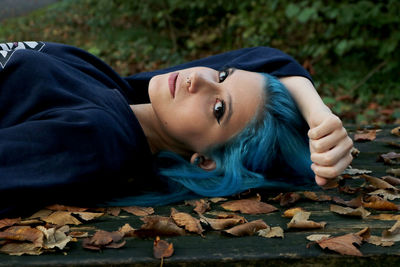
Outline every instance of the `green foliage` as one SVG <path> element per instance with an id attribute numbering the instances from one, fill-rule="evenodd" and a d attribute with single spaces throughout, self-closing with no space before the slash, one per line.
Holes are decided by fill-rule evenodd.
<path id="1" fill-rule="evenodd" d="M 202 1 L 170 0 L 127 1 L 121 0 L 65 0 L 45 10 L 24 18 L 5 21 L 0 28 L 0 41 L 23 40 L 41 40 L 67 43 L 79 46 L 102 58 L 123 75 L 162 67 L 229 50 L 252 46 L 271 46 L 282 50 L 293 56 L 312 73 L 318 90 L 327 99 L 335 112 L 342 114 L 351 112 L 351 105 L 356 104 L 365 109 L 370 101 L 378 102 L 382 105 L 391 106 L 393 99 L 400 101 L 400 52 L 398 48 L 400 39 L 400 0 L 361 0 L 357 1 L 351 0 L 336 1 L 332 0 L 301 0 L 297 1 L 283 0 L 206 0 Z M 353 122 L 364 121 L 374 115 L 368 114 L 352 115 Z M 349 95 L 348 102 L 338 100 L 338 96 Z"/>

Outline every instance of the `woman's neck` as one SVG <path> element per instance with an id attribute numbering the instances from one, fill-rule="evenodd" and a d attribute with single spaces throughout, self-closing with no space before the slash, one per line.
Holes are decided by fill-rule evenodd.
<path id="1" fill-rule="evenodd" d="M 171 151 L 179 154 L 183 156 L 190 155 L 187 151 L 182 144 L 172 139 L 166 135 L 164 129 L 162 129 L 161 125 L 153 109 L 151 104 L 139 104 L 137 105 L 132 105 L 130 106 L 132 110 L 139 122 L 143 130 L 148 142 L 149 146 L 151 150 L 152 154 L 156 154 L 161 151 Z"/>

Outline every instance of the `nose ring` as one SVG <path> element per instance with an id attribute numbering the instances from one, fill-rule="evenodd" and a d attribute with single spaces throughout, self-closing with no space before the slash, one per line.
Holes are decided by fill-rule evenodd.
<path id="1" fill-rule="evenodd" d="M 191 83 L 191 81 L 189 77 L 186 78 L 186 83 L 190 85 Z"/>

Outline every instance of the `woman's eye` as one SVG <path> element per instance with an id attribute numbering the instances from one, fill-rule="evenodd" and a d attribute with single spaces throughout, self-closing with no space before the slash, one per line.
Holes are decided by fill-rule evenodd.
<path id="1" fill-rule="evenodd" d="M 229 69 L 225 69 L 227 70 L 223 70 L 219 72 L 219 81 L 220 83 L 224 81 L 229 75 Z"/>
<path id="2" fill-rule="evenodd" d="M 214 104 L 214 109 L 213 111 L 214 115 L 217 120 L 218 124 L 220 124 L 221 119 L 223 116 L 225 112 L 225 102 L 223 100 L 217 99 L 215 105 Z"/>

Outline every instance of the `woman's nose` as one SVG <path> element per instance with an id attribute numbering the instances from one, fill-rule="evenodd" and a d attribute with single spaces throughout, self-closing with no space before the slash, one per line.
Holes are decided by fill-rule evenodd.
<path id="1" fill-rule="evenodd" d="M 197 73 L 192 73 L 189 77 L 188 82 L 187 80 L 188 86 L 189 84 L 188 91 L 191 93 L 197 93 L 201 91 L 213 90 L 214 88 L 213 82 L 209 79 L 201 74 Z"/>

